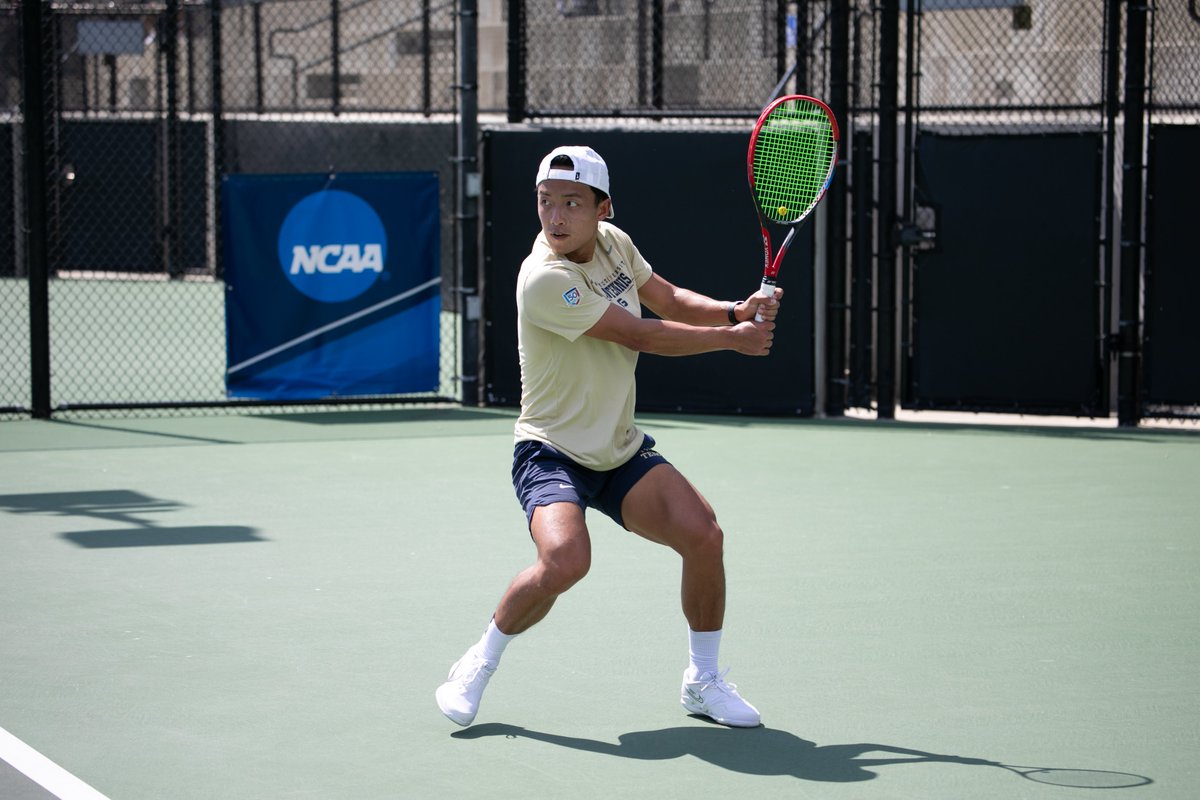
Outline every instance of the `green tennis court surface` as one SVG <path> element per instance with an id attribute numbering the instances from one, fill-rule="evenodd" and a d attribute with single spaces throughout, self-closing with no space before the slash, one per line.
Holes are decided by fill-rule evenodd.
<path id="1" fill-rule="evenodd" d="M 477 638 L 506 583 L 533 555 L 508 479 L 512 415 L 507 411 L 410 409 L 390 412 L 0 422 L 0 728 L 105 798 L 137 798 L 654 798 L 1070 798 L 1107 784 L 1106 797 L 1194 798 L 1200 784 L 1200 498 L 1200 436 L 1186 431 L 642 417 L 661 449 L 711 499 L 725 528 L 730 601 L 721 658 L 731 680 L 763 713 L 765 728 L 731 731 L 685 715 L 677 700 L 687 649 L 675 557 L 592 514 L 594 568 L 542 624 L 510 645 L 474 726 L 461 730 L 441 717 L 431 695 L 451 663 Z M 7 764 L 0 763 L 0 796 L 21 800 L 55 796 Z M 1023 775 L 985 762 L 1058 770 Z M 0 759 L 18 761 L 13 745 L 0 738 Z"/>

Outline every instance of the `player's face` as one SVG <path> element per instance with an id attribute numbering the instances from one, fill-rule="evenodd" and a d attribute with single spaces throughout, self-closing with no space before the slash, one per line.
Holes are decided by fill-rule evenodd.
<path id="1" fill-rule="evenodd" d="M 577 263 L 584 263 L 592 259 L 599 222 L 607 217 L 610 201 L 606 200 L 597 203 L 594 193 L 590 187 L 576 182 L 563 180 L 545 180 L 537 188 L 538 214 L 543 230 L 552 250 L 559 255 Z"/>

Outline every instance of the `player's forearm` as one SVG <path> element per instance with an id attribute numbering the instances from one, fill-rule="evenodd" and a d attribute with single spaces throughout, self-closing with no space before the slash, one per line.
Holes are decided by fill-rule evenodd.
<path id="1" fill-rule="evenodd" d="M 675 287 L 669 305 L 661 310 L 660 315 L 665 319 L 694 326 L 720 326 L 729 324 L 727 302 L 717 300 L 687 289 Z"/>
<path id="2" fill-rule="evenodd" d="M 705 325 L 694 325 L 671 320 L 644 319 L 630 335 L 628 341 L 622 343 L 629 348 L 642 352 L 668 356 L 683 356 L 736 348 L 734 329 L 728 326 L 720 327 Z M 722 308 L 721 315 L 726 314 Z"/>

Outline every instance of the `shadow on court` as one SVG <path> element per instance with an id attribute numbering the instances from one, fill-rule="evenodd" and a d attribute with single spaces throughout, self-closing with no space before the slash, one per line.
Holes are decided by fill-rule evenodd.
<path id="1" fill-rule="evenodd" d="M 736 731 L 721 727 L 681 727 L 621 734 L 617 743 L 540 732 L 506 724 L 486 723 L 450 735 L 453 739 L 468 740 L 502 736 L 509 739 L 528 739 L 586 752 L 638 760 L 669 760 L 691 755 L 725 770 L 760 776 L 791 776 L 806 781 L 846 783 L 868 781 L 879 776 L 872 768 L 904 764 L 935 763 L 1002 768 L 1035 782 L 1078 788 L 1129 788 L 1151 784 L 1152 779 L 1135 774 L 1104 771 L 1014 767 L 989 760 L 934 753 L 878 743 L 819 745 L 785 731 L 763 727 Z M 861 758 L 870 753 L 883 757 Z"/>
<path id="2" fill-rule="evenodd" d="M 727 770 L 754 775 L 789 775 L 805 780 L 827 782 L 860 782 L 878 777 L 870 768 L 895 764 L 934 762 L 980 765 L 991 763 L 982 760 L 937 754 L 887 745 L 866 743 L 819 746 L 785 731 L 763 727 L 736 731 L 720 727 L 681 727 L 621 734 L 618 744 L 588 739 L 539 732 L 505 724 L 487 723 L 452 734 L 453 739 L 472 739 L 497 736 L 530 739 L 582 751 L 637 760 L 668 760 L 690 755 Z M 889 754 L 882 758 L 859 759 L 866 753 Z"/>
<path id="3" fill-rule="evenodd" d="M 234 525 L 214 525 L 171 527 L 162 526 L 146 516 L 179 511 L 185 504 L 154 498 L 131 490 L 104 490 L 100 491 L 57 492 L 0 496 L 0 509 L 16 514 L 45 515 L 99 520 L 133 527 L 63 532 L 60 537 L 86 549 L 236 543 L 265 541 L 254 528 Z"/>

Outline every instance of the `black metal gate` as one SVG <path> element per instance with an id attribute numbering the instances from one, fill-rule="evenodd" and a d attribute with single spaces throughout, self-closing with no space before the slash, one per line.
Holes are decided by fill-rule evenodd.
<path id="1" fill-rule="evenodd" d="M 912 43 L 907 64 L 908 112 L 912 134 L 905 190 L 901 350 L 902 405 L 918 409 L 990 410 L 1099 416 L 1109 413 L 1109 360 L 1106 353 L 1106 258 L 1111 255 L 1111 238 L 1107 237 L 1104 169 L 1108 130 L 1105 119 L 1105 64 L 1113 52 L 1106 38 L 1104 0 L 1067 0 L 1035 7 L 1013 3 L 923 3 L 905 15 Z"/>
<path id="2" fill-rule="evenodd" d="M 1196 298 L 1200 296 L 1200 260 L 1195 249 L 1196 199 L 1196 156 L 1200 143 L 1200 2 L 1189 0 L 1185 3 L 1158 4 L 1149 23 L 1151 54 L 1148 84 L 1145 207 L 1144 317 L 1141 380 L 1131 382 L 1141 393 L 1136 398 L 1138 416 L 1200 416 L 1200 316 L 1196 312 Z"/>
<path id="3" fill-rule="evenodd" d="M 830 95 L 847 79 L 846 223 L 829 217 L 826 414 L 863 406 L 891 418 L 896 408 L 987 410 L 1105 416 L 1115 409 L 1122 425 L 1148 416 L 1200 416 L 1200 377 L 1192 355 L 1200 343 L 1193 307 L 1200 263 L 1187 249 L 1189 173 L 1185 168 L 1200 128 L 1200 9 L 1195 2 L 1150 5 L 1124 0 L 1071 0 L 1042 4 L 1013 0 L 882 0 L 878 3 L 814 4 L 831 22 L 825 38 Z M 836 256 L 843 241 L 848 257 L 844 271 Z M 838 52 L 849 53 L 849 65 L 840 68 Z"/>
<path id="4" fill-rule="evenodd" d="M 1195 176 L 1174 166 L 1192 161 L 1200 146 L 1200 126 L 1161 126 L 1153 130 L 1150 148 L 1153 169 L 1150 176 L 1148 193 L 1153 211 L 1147 242 L 1146 319 L 1144 337 L 1145 359 L 1143 409 L 1151 414 L 1172 415 L 1200 406 L 1200 316 L 1196 313 L 1195 299 L 1200 296 L 1200 261 L 1194 245 L 1194 227 L 1196 223 Z"/>
<path id="5" fill-rule="evenodd" d="M 1100 286 L 1100 173 L 1102 140 L 1098 133 L 956 135 L 921 129 L 916 142 L 916 193 L 918 206 L 933 223 L 933 247 L 913 254 L 911 292 L 911 342 L 906 367 L 905 406 L 915 408 L 992 410 L 1097 416 L 1108 413 Z"/>

